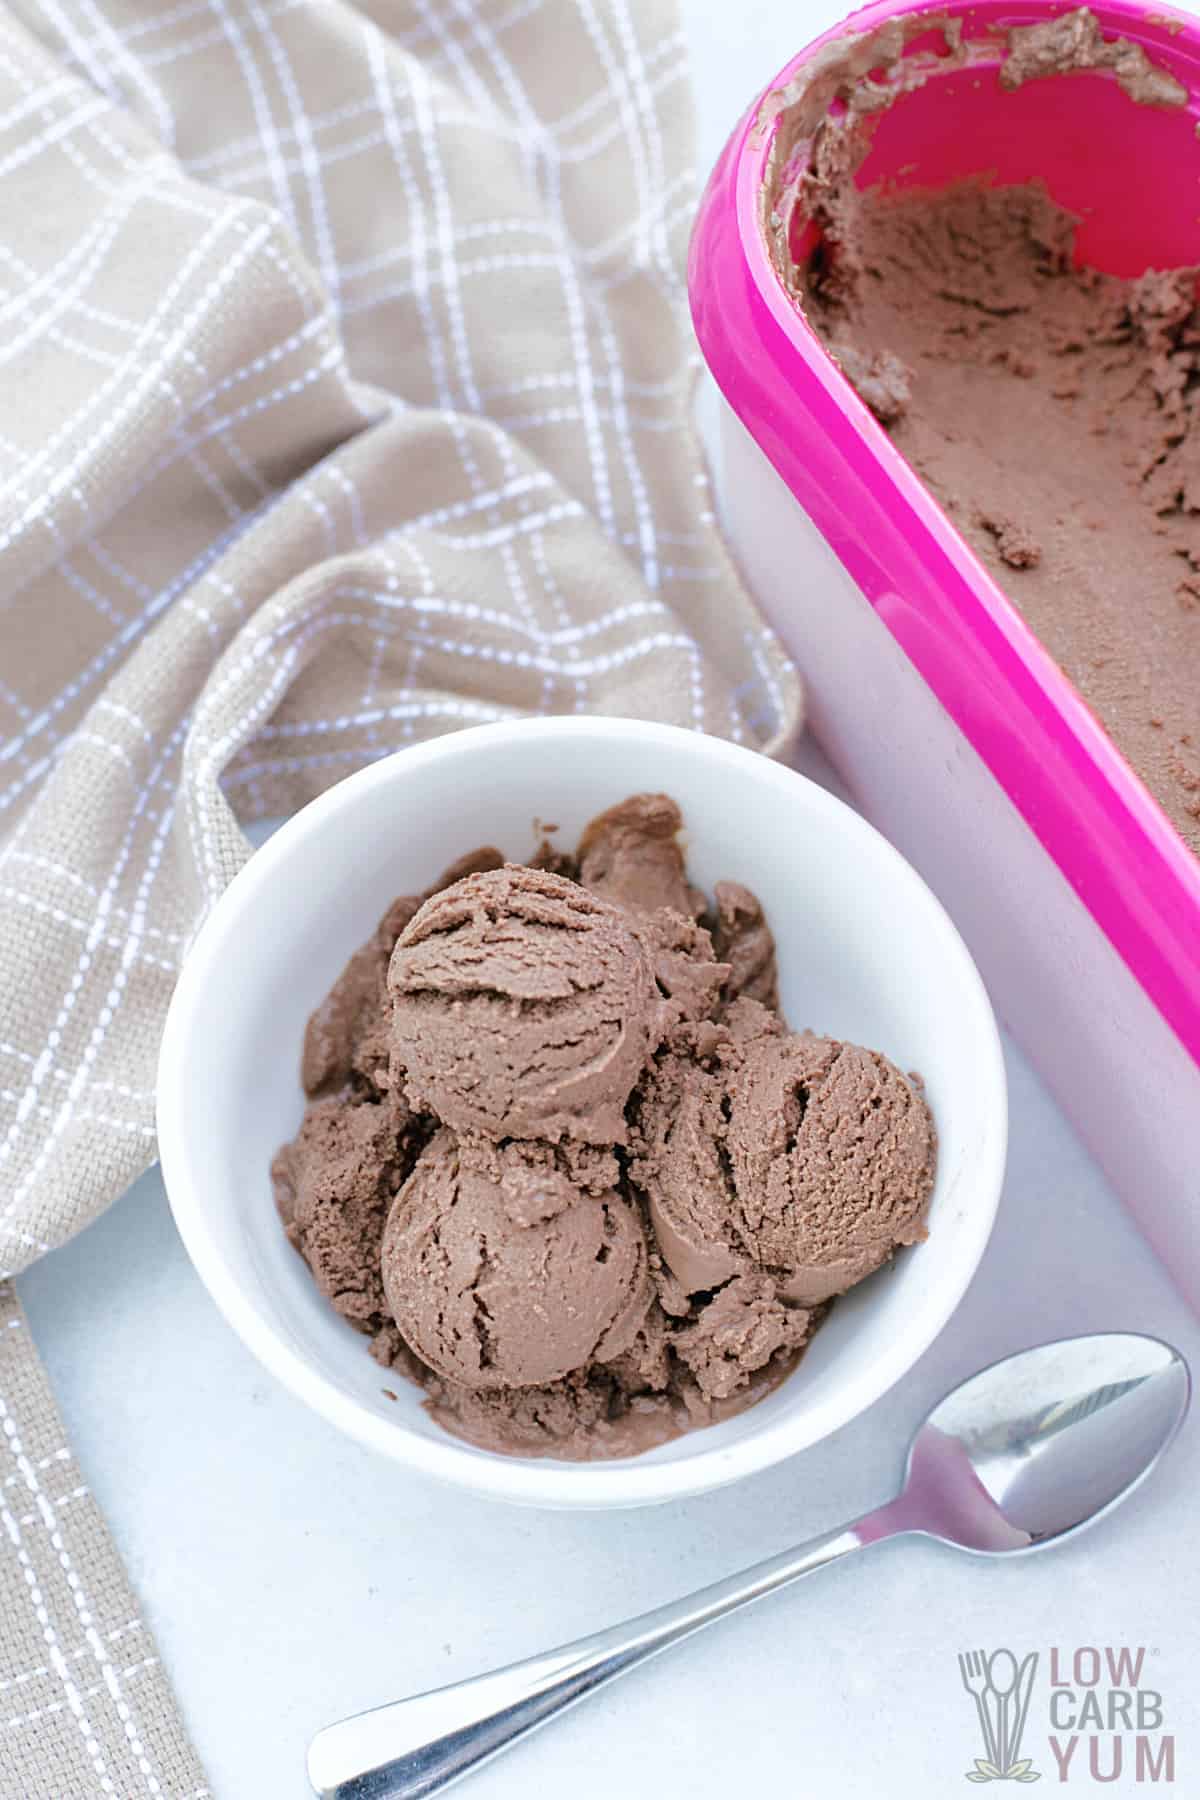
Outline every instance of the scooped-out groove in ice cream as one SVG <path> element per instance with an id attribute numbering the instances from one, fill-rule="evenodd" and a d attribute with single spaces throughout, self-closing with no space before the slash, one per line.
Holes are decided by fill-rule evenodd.
<path id="1" fill-rule="evenodd" d="M 923 1237 L 937 1158 L 935 1132 L 920 1084 L 873 1051 L 788 1029 L 778 1010 L 775 944 L 757 897 L 735 881 L 717 883 L 712 903 L 687 880 L 678 807 L 665 795 L 636 795 L 593 820 L 573 856 L 544 843 L 526 865 L 509 865 L 490 847 L 464 856 L 426 895 L 398 898 L 309 1021 L 301 1067 L 308 1106 L 299 1132 L 272 1163 L 277 1205 L 287 1233 L 333 1306 L 369 1339 L 373 1356 L 423 1386 L 429 1411 L 449 1430 L 490 1451 L 571 1458 L 629 1455 L 753 1404 L 789 1374 L 833 1298 Z"/>
<path id="2" fill-rule="evenodd" d="M 857 178 L 883 115 L 936 70 L 969 69 L 984 57 L 1002 92 L 1084 75 L 1119 85 L 1132 105 L 1182 110 L 1189 95 L 1139 44 L 1106 34 L 1083 6 L 992 39 L 978 27 L 916 11 L 872 32 L 832 41 L 793 90 L 773 97 L 778 143 L 764 197 L 764 230 L 776 269 L 839 367 L 1150 789 L 1189 848 L 1200 855 L 1200 254 L 1188 266 L 1109 273 L 1083 265 L 1077 254 L 1078 217 L 1038 179 L 1005 185 L 983 174 L 930 189 L 890 180 L 860 189 Z M 1171 164 L 1142 171 L 1146 183 L 1195 183 L 1195 168 Z M 970 144 L 972 86 L 964 77 L 956 125 Z M 920 47 L 940 28 L 943 54 Z"/>

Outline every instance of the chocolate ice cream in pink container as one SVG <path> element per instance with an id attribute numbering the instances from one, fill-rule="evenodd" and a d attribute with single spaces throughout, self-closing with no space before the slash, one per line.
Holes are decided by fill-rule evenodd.
<path id="1" fill-rule="evenodd" d="M 750 582 L 808 679 L 811 727 L 864 810 L 919 868 L 954 915 L 1005 1013 L 1187 1292 L 1200 1300 L 1200 1227 L 1193 1141 L 1200 1102 L 1200 318 L 1200 24 L 1184 15 L 1118 0 L 1089 9 L 986 0 L 975 6 L 868 6 L 800 52 L 744 115 L 711 176 L 694 232 L 688 283 L 700 344 L 721 393 L 726 522 Z"/>

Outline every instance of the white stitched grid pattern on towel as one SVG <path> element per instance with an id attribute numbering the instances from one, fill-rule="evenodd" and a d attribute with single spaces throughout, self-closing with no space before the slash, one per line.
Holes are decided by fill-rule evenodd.
<path id="1" fill-rule="evenodd" d="M 153 1066 L 167 998 L 191 933 L 247 854 L 243 822 L 288 811 L 353 769 L 437 731 L 527 712 L 604 711 L 670 720 L 774 749 L 797 727 L 798 683 L 741 589 L 716 533 L 689 415 L 696 364 L 681 273 L 694 193 L 691 104 L 677 18 L 662 0 L 0 0 L 0 648 L 0 1280 L 79 1229 L 153 1157 Z M 82 1735 L 78 1792 L 108 1792 Z M 28 1584 L 17 1561 L 0 1579 L 5 1619 Z"/>
<path id="2" fill-rule="evenodd" d="M 209 1791 L 176 1714 L 172 1696 L 95 1502 L 79 1476 L 43 1374 L 31 1347 L 11 1283 L 0 1283 L 0 1795 L 9 1800 L 80 1800 L 82 1796 L 155 1797 L 170 1800 L 198 1800 Z"/>

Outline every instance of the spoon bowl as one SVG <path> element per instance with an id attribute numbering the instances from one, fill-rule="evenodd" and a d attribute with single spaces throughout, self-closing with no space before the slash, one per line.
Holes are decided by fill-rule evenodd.
<path id="1" fill-rule="evenodd" d="M 965 1381 L 937 1405 L 912 1439 L 903 1494 L 885 1512 L 919 1530 L 980 1554 L 1041 1549 L 1102 1517 L 1149 1474 L 1174 1437 L 1189 1408 L 1190 1378 L 1186 1362 L 1170 1345 L 1140 1334 L 1108 1333 L 1053 1342 L 1003 1359 Z"/>

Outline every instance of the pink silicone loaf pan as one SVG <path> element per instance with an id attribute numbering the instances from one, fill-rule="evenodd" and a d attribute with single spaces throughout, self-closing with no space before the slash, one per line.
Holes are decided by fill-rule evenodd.
<path id="1" fill-rule="evenodd" d="M 1186 106 L 1135 105 L 1108 71 L 1059 75 L 1006 92 L 997 79 L 1008 29 L 1056 17 L 1067 8 L 986 0 L 972 7 L 867 6 L 801 52 L 743 117 L 710 178 L 695 225 L 688 274 L 700 346 L 721 393 L 724 521 L 749 582 L 807 678 L 810 727 L 861 807 L 922 871 L 967 937 L 1002 1014 L 1035 1060 L 1193 1303 L 1200 1304 L 1200 862 L 824 350 L 771 265 L 761 223 L 764 182 L 782 100 L 829 63 L 829 46 L 915 20 L 905 56 L 922 56 L 928 70 L 879 115 L 859 180 L 931 185 L 973 174 L 1009 183 L 1042 176 L 1054 198 L 1080 216 L 1080 259 L 1120 276 L 1200 261 L 1200 26 L 1188 17 L 1117 0 L 1092 8 L 1106 37 L 1135 42 L 1188 91 Z M 945 54 L 945 20 L 959 20 L 970 65 Z"/>

